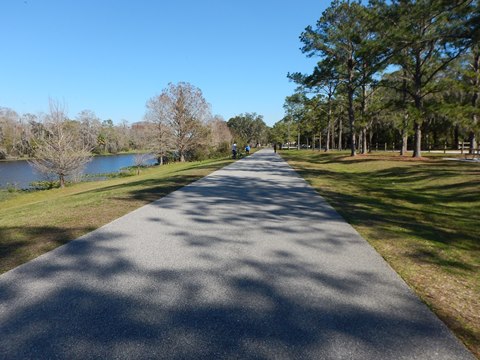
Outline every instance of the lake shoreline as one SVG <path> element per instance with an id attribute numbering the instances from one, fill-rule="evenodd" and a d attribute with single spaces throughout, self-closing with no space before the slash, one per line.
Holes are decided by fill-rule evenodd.
<path id="1" fill-rule="evenodd" d="M 150 152 L 146 150 L 144 151 L 126 151 L 115 153 L 95 154 L 90 155 L 93 157 L 103 156 L 107 156 L 128 155 L 132 155 L 149 153 Z M 27 161 L 35 159 L 32 157 L 26 157 L 28 158 L 22 157 L 9 157 L 5 159 L 0 159 L 0 163 L 6 162 L 23 161 Z"/>
<path id="2" fill-rule="evenodd" d="M 45 176 L 37 172 L 32 166 L 28 159 L 22 159 L 18 160 L 0 161 L 0 189 L 7 189 L 11 188 L 18 189 L 28 189 L 32 188 L 32 183 L 46 181 L 56 181 L 56 176 Z M 95 176 L 105 176 L 105 174 L 113 174 L 118 173 L 121 169 L 135 166 L 135 155 L 140 153 L 120 153 L 118 154 L 100 155 L 92 156 L 92 159 L 87 164 L 85 168 L 82 172 L 81 178 Z M 157 163 L 156 158 L 152 157 L 143 165 L 153 165 Z"/>

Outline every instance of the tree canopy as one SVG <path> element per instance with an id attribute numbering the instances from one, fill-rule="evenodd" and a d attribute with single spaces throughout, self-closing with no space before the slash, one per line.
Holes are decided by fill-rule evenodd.
<path id="1" fill-rule="evenodd" d="M 299 133 L 307 139 L 312 128 L 321 128 L 314 133 L 326 138 L 327 149 L 346 140 L 354 157 L 359 148 L 363 153 L 372 148 L 373 140 L 402 144 L 402 154 L 406 151 L 409 135 L 414 134 L 412 145 L 414 158 L 421 156 L 421 148 L 430 147 L 432 136 L 436 147 L 439 143 L 439 130 L 457 129 L 442 137 L 452 145 L 461 137 L 468 137 L 472 152 L 478 137 L 478 112 L 479 76 L 478 61 L 479 31 L 478 0 L 394 0 L 390 1 L 372 0 L 367 4 L 360 1 L 334 0 L 321 16 L 315 26 L 307 26 L 300 36 L 302 53 L 319 60 L 309 75 L 296 72 L 287 74 L 288 78 L 298 84 L 297 93 L 286 99 L 286 103 L 292 105 L 292 99 L 302 93 L 304 111 L 308 103 L 317 103 L 309 107 L 324 109 L 310 127 L 299 127 Z M 457 113 L 464 114 L 461 121 L 455 120 L 452 110 L 455 106 Z M 346 115 L 350 127 L 343 132 L 342 119 Z M 286 108 L 286 116 L 292 116 L 292 106 Z M 450 124 L 450 128 L 436 126 L 446 121 Z M 301 116 L 307 119 L 311 113 L 305 111 Z M 451 93 L 452 88 L 459 89 L 454 97 Z M 422 138 L 422 131 L 427 134 L 426 140 Z"/>
<path id="2" fill-rule="evenodd" d="M 263 120 L 263 116 L 255 113 L 244 113 L 231 118 L 227 122 L 228 126 L 232 132 L 235 139 L 233 139 L 239 143 L 246 144 L 265 144 L 268 140 L 268 128 Z"/>

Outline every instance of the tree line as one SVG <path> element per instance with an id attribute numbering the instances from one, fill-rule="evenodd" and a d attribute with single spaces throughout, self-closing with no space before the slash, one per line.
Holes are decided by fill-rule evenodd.
<path id="1" fill-rule="evenodd" d="M 0 108 L 0 159 L 15 158 L 27 158 L 36 169 L 47 175 L 56 175 L 62 188 L 65 184 L 65 178 L 80 173 L 93 154 L 113 154 L 123 151 L 147 151 L 156 155 L 160 166 L 167 161 L 183 161 L 199 160 L 229 154 L 231 144 L 235 141 L 241 144 L 267 142 L 268 128 L 263 121 L 262 116 L 255 113 L 246 113 L 233 117 L 227 122 L 219 115 L 212 115 L 210 106 L 204 97 L 200 89 L 186 82 L 182 82 L 175 84 L 171 83 L 158 95 L 154 96 L 147 101 L 144 120 L 130 125 L 125 121 L 115 125 L 112 120 L 100 120 L 92 110 L 83 110 L 73 119 L 68 117 L 64 104 L 54 100 L 50 100 L 48 113 L 37 115 L 28 114 L 20 115 L 10 108 Z"/>
<path id="2" fill-rule="evenodd" d="M 458 148 L 462 143 L 467 144 L 470 152 L 475 152 L 479 137 L 480 49 L 479 43 L 480 9 L 479 0 L 372 0 L 366 5 L 360 1 L 334 0 L 314 26 L 308 26 L 300 36 L 303 53 L 318 60 L 312 72 L 307 74 L 297 72 L 289 73 L 287 77 L 298 85 L 296 92 L 285 99 L 285 117 L 273 126 L 272 139 L 278 142 L 298 141 L 294 135 L 314 145 L 318 144 L 326 150 L 349 148 L 353 157 L 358 151 L 365 153 L 386 144 L 397 144 L 401 154 L 405 154 L 408 148 L 413 149 L 413 157 L 420 157 L 422 149 L 450 147 Z"/>
<path id="3" fill-rule="evenodd" d="M 61 122 L 65 128 L 74 139 L 83 146 L 89 148 L 93 154 L 112 154 L 125 151 L 138 150 L 144 149 L 146 145 L 146 130 L 136 125 L 130 125 L 125 121 L 115 125 L 111 119 L 102 120 L 91 110 L 83 110 L 74 118 L 69 118 L 66 113 L 64 105 L 61 110 L 58 103 L 54 101 L 50 104 L 50 112 L 46 114 L 33 114 L 29 113 L 20 115 L 12 109 L 0 106 L 0 159 L 13 158 L 13 159 L 34 157 L 39 146 L 48 135 L 51 122 Z M 58 111 L 62 112 L 60 117 Z"/>

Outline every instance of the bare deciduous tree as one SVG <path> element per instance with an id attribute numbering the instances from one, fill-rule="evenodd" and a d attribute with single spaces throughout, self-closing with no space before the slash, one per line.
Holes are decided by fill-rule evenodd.
<path id="1" fill-rule="evenodd" d="M 165 131 L 165 136 L 170 136 L 173 141 L 174 148 L 178 153 L 181 162 L 185 161 L 188 153 L 193 151 L 198 146 L 205 142 L 205 125 L 207 120 L 210 116 L 210 108 L 203 96 L 201 90 L 188 83 L 182 82 L 176 84 L 170 83 L 167 88 L 163 90 L 161 94 L 151 99 L 147 104 L 147 116 L 152 116 L 158 125 L 159 134 Z"/>
<path id="2" fill-rule="evenodd" d="M 140 173 L 140 168 L 145 166 L 147 165 L 149 161 L 153 160 L 156 157 L 150 153 L 138 153 L 134 155 L 134 165 L 136 168 L 136 172 L 138 176 Z"/>
<path id="3" fill-rule="evenodd" d="M 67 123 L 67 118 L 65 113 L 64 106 L 55 101 L 50 100 L 50 112 L 47 117 L 44 125 L 48 133 L 43 140 L 36 143 L 35 157 L 31 162 L 36 169 L 43 174 L 58 176 L 61 188 L 65 187 L 65 177 L 78 174 L 91 159 L 91 148 L 87 148 L 84 143 L 75 137 L 75 135 L 68 131 L 66 127 Z"/>
<path id="4" fill-rule="evenodd" d="M 169 111 L 164 102 L 159 95 L 150 99 L 146 104 L 147 110 L 145 118 L 151 125 L 152 133 L 148 136 L 150 144 L 149 147 L 157 154 L 158 158 L 159 164 L 163 166 L 164 159 L 173 148 L 173 132 L 167 117 L 165 114 Z"/>
<path id="5" fill-rule="evenodd" d="M 101 130 L 101 122 L 94 112 L 90 110 L 83 110 L 75 117 L 80 124 L 81 135 L 83 143 L 86 147 L 93 148 L 97 145 L 97 139 L 99 134 Z"/>
<path id="6" fill-rule="evenodd" d="M 221 116 L 217 115 L 210 120 L 208 124 L 210 128 L 211 138 L 211 145 L 217 148 L 221 146 L 224 143 L 230 144 L 233 138 L 230 130 L 225 120 Z"/>

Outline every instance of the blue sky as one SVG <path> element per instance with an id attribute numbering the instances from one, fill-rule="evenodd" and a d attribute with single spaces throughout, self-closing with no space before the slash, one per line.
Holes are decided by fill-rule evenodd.
<path id="1" fill-rule="evenodd" d="M 295 85 L 288 81 L 286 74 L 294 71 L 311 72 L 315 61 L 301 54 L 299 36 L 307 25 L 314 25 L 331 1 L 297 0 L 244 0 L 240 1 L 218 0 L 129 0 L 0 0 L 0 41 L 2 52 L 0 59 L 0 106 L 9 107 L 20 113 L 47 112 L 49 98 L 65 101 L 70 117 L 74 117 L 83 109 L 91 109 L 102 119 L 112 119 L 115 123 L 124 119 L 131 123 L 142 120 L 147 100 L 160 92 L 171 82 L 186 81 L 200 88 L 215 114 L 221 115 L 226 119 L 244 112 L 258 112 L 270 126 L 283 117 L 283 99 L 294 91 Z"/>

